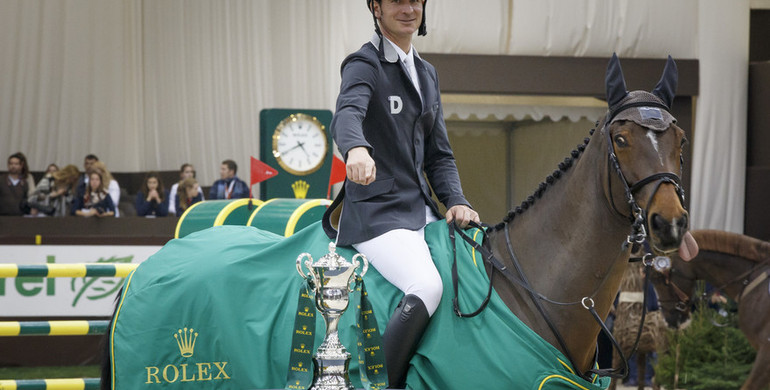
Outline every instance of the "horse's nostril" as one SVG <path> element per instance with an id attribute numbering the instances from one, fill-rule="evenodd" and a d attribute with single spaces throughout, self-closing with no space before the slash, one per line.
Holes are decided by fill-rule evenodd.
<path id="1" fill-rule="evenodd" d="M 656 231 L 660 231 L 663 227 L 667 225 L 665 219 L 658 214 L 654 214 L 652 217 L 652 224 L 651 228 Z"/>
<path id="2" fill-rule="evenodd" d="M 687 229 L 689 225 L 688 217 L 689 216 L 685 215 L 677 221 L 677 225 L 681 230 L 685 230 Z"/>

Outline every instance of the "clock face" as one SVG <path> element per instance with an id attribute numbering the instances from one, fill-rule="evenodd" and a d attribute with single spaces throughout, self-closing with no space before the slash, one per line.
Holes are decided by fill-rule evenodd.
<path id="1" fill-rule="evenodd" d="M 298 113 L 289 116 L 279 123 L 273 135 L 273 146 L 272 151 L 274 156 L 281 167 L 288 172 L 297 175 L 307 175 L 316 171 L 323 165 L 328 149 L 325 127 L 314 117 L 304 114 Z"/>

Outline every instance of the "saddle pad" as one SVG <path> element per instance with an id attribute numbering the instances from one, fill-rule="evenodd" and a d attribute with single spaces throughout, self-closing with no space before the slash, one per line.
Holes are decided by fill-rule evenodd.
<path id="1" fill-rule="evenodd" d="M 251 227 L 217 226 L 171 241 L 137 268 L 127 279 L 109 336 L 113 366 L 112 388 L 121 389 L 177 388 L 182 389 L 272 389 L 285 387 L 298 293 L 304 281 L 295 270 L 297 256 L 306 251 L 316 260 L 327 253 L 329 241 L 320 224 L 316 223 L 287 238 Z M 510 312 L 497 294 L 493 294 L 487 309 L 476 317 L 465 319 L 454 316 L 452 309 L 451 265 L 452 255 L 446 222 L 438 221 L 426 227 L 426 238 L 445 285 L 442 300 L 412 361 L 407 381 L 409 389 L 604 389 L 610 382 L 606 377 L 588 383 L 571 372 L 563 355 L 526 326 Z M 457 240 L 460 299 L 462 310 L 475 309 L 485 296 L 489 282 L 478 254 L 462 241 Z M 380 329 L 384 328 L 402 294 L 371 267 L 364 278 Z M 340 339 L 353 356 L 350 365 L 350 377 L 355 387 L 361 387 L 356 353 L 355 308 L 360 298 L 354 293 L 339 326 Z M 322 342 L 325 327 L 321 315 L 316 315 L 316 347 Z M 340 247 L 336 251 L 349 261 L 355 253 L 351 248 Z"/>

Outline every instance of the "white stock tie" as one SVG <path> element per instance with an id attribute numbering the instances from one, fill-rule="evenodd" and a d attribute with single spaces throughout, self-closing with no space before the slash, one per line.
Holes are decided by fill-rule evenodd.
<path id="1" fill-rule="evenodd" d="M 413 57 L 405 57 L 404 64 L 409 73 L 410 78 L 418 93 L 421 99 L 422 99 L 421 91 L 420 86 L 419 80 L 414 62 Z"/>

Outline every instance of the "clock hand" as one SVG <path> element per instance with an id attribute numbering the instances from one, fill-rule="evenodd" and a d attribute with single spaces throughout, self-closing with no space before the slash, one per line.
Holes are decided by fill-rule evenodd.
<path id="1" fill-rule="evenodd" d="M 298 145 L 309 158 L 309 153 L 307 151 L 304 147 L 304 143 L 298 143 Z"/>
<path id="2" fill-rule="evenodd" d="M 283 152 L 285 154 L 295 149 L 299 148 L 303 148 L 304 151 L 303 145 L 302 147 L 303 144 L 299 142 L 297 142 L 297 145 L 292 147 L 288 149 Z"/>

